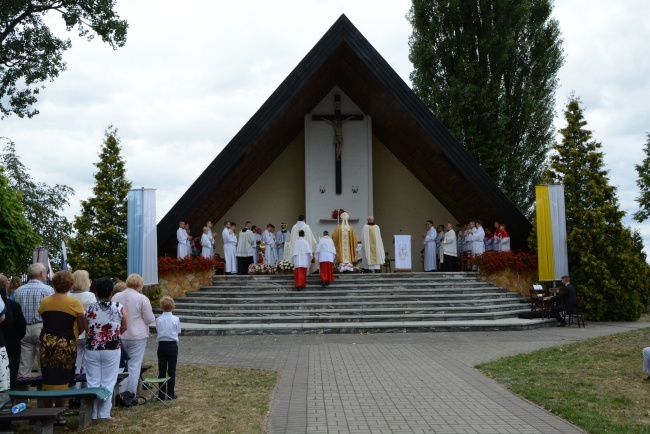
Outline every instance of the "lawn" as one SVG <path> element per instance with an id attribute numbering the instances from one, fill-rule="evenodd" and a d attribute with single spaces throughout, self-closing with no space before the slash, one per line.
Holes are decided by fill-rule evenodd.
<path id="1" fill-rule="evenodd" d="M 83 433 L 259 433 L 263 432 L 272 392 L 279 377 L 280 373 L 276 371 L 208 366 L 182 365 L 178 367 L 176 393 L 180 397 L 168 407 L 159 402 L 127 408 L 114 408 L 111 415 L 118 420 L 114 423 L 93 423 Z M 68 428 L 55 428 L 55 433 L 76 430 L 77 420 L 76 416 L 70 416 Z M 22 421 L 19 433 L 33 432 L 26 423 Z"/>
<path id="2" fill-rule="evenodd" d="M 650 344 L 650 328 L 617 334 L 558 347 L 540 350 L 527 354 L 506 358 L 477 366 L 479 370 L 503 384 L 512 391 L 592 433 L 650 433 L 650 381 L 642 381 L 648 376 L 642 372 L 642 349 Z"/>

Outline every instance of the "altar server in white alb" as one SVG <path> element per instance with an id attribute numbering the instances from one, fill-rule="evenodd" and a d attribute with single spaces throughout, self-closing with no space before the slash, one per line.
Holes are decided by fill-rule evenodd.
<path id="1" fill-rule="evenodd" d="M 424 241 L 423 240 L 424 250 L 424 272 L 434 271 L 437 269 L 436 258 L 437 245 L 436 243 L 437 235 L 436 230 L 433 226 L 433 220 L 428 220 L 425 225 L 426 231 L 423 235 Z"/>
<path id="2" fill-rule="evenodd" d="M 201 243 L 202 249 L 201 256 L 205 258 L 211 258 L 212 250 L 212 242 L 211 242 L 209 233 L 209 229 L 206 225 L 203 229 L 203 233 L 201 237 Z"/>
<path id="3" fill-rule="evenodd" d="M 306 280 L 307 272 L 312 261 L 312 250 L 308 242 L 305 238 L 305 232 L 301 229 L 297 234 L 296 238 L 292 243 L 292 261 L 294 265 L 294 278 L 296 290 L 299 291 L 306 287 Z"/>
<path id="4" fill-rule="evenodd" d="M 178 244 L 177 251 L 177 256 L 179 259 L 184 257 L 188 255 L 187 248 L 187 233 L 185 229 L 185 225 L 184 221 L 179 221 L 179 227 L 177 231 L 177 240 Z"/>
<path id="5" fill-rule="evenodd" d="M 226 262 L 225 270 L 226 274 L 237 274 L 237 262 L 236 251 L 237 245 L 236 224 L 233 222 L 226 221 L 222 233 L 222 237 L 224 244 L 224 259 Z"/>
<path id="6" fill-rule="evenodd" d="M 475 227 L 472 234 L 470 238 L 472 245 L 472 255 L 478 255 L 483 254 L 485 250 L 485 234 L 484 230 L 482 226 L 482 221 L 477 219 L 475 223 Z"/>
<path id="7" fill-rule="evenodd" d="M 214 245 L 215 247 L 215 234 L 213 231 L 213 224 L 209 219 L 206 224 L 208 228 L 208 234 L 211 245 L 211 250 L 210 257 L 214 258 L 215 254 Z"/>
<path id="8" fill-rule="evenodd" d="M 275 228 L 272 224 L 269 223 L 266 228 L 266 229 L 262 234 L 262 240 L 265 244 L 265 248 L 266 262 L 271 265 L 275 265 L 278 260 L 277 252 L 276 239 L 274 232 Z"/>
<path id="9" fill-rule="evenodd" d="M 285 250 L 289 248 L 289 259 L 292 260 L 293 250 L 293 244 L 299 237 L 298 233 L 301 231 L 304 231 L 304 237 L 305 241 L 309 244 L 311 251 L 313 252 L 317 243 L 315 238 L 310 228 L 306 223 L 306 218 L 303 214 L 298 217 L 298 222 L 294 225 L 291 231 L 290 237 L 288 241 L 288 245 L 285 243 Z"/>
<path id="10" fill-rule="evenodd" d="M 329 236 L 329 231 L 324 231 L 322 236 L 316 246 L 316 258 L 319 263 L 320 275 L 322 286 L 328 286 L 334 281 L 333 268 L 334 259 L 336 255 L 336 249 L 333 241 Z"/>
<path id="11" fill-rule="evenodd" d="M 283 221 L 281 224 L 281 229 L 276 235 L 276 240 L 277 252 L 278 260 L 283 260 L 285 257 L 285 244 L 289 237 L 290 233 L 286 228 L 287 224 Z"/>
<path id="12" fill-rule="evenodd" d="M 375 224 L 373 216 L 368 216 L 367 223 L 362 230 L 362 265 L 364 269 L 370 270 L 374 273 L 378 271 L 385 262 L 385 252 L 379 226 Z"/>
<path id="13" fill-rule="evenodd" d="M 510 243 L 510 238 L 508 233 L 506 229 L 506 224 L 502 223 L 500 225 L 500 233 L 499 237 L 500 241 L 499 245 L 500 247 L 500 251 L 504 252 L 508 252 L 511 250 Z"/>

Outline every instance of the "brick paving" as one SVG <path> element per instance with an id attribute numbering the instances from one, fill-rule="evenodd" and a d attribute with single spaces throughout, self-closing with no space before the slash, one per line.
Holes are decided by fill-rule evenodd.
<path id="1" fill-rule="evenodd" d="M 282 371 L 274 393 L 268 425 L 270 433 L 573 433 L 581 430 L 511 393 L 473 368 L 477 364 L 508 356 L 586 339 L 650 326 L 646 323 L 606 323 L 588 324 L 586 328 L 552 328 L 506 332 L 390 333 L 346 335 L 277 335 L 206 337 L 181 337 L 179 363 L 262 368 Z M 151 338 L 145 360 L 155 360 L 155 338 Z M 182 394 L 182 378 L 178 390 Z"/>

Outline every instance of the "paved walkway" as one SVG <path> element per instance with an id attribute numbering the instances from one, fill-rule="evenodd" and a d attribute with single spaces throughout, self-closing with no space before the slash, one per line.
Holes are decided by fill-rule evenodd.
<path id="1" fill-rule="evenodd" d="M 274 396 L 269 421 L 269 432 L 274 433 L 564 433 L 582 432 L 577 428 L 516 396 L 473 368 L 476 364 L 538 349 L 650 326 L 646 323 L 610 323 L 588 324 L 586 328 L 548 328 L 526 331 L 500 332 L 475 332 L 351 335 L 280 335 L 209 337 L 182 337 L 179 363 L 250 367 L 282 371 Z M 155 339 L 148 344 L 146 360 L 155 360 Z"/>

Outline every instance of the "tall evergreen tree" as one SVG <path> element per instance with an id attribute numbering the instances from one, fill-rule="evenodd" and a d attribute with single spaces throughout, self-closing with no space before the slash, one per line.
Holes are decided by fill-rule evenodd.
<path id="1" fill-rule="evenodd" d="M 587 124 L 578 98 L 572 95 L 569 99 L 564 113 L 567 124 L 560 132 L 562 139 L 554 148 L 547 177 L 548 181 L 563 183 L 565 188 L 565 198 L 569 264 L 572 281 L 578 289 L 578 295 L 584 298 L 587 315 L 594 320 L 637 320 L 643 309 L 641 297 L 645 283 L 650 275 L 648 266 L 635 249 L 631 230 L 621 223 L 625 214 L 619 207 L 615 188 L 609 184 L 608 173 L 605 169 L 601 144 L 593 139 L 592 132 L 586 128 Z"/>
<path id="2" fill-rule="evenodd" d="M 94 165 L 99 169 L 94 175 L 97 183 L 93 189 L 94 196 L 81 202 L 81 215 L 75 217 L 74 226 L 77 234 L 69 243 L 69 261 L 73 268 L 87 270 L 93 278 L 104 277 L 118 277 L 122 278 L 126 277 L 127 229 L 127 195 L 132 183 L 125 178 L 125 162 L 120 153 L 121 149 L 117 135 L 117 130 L 110 125 L 105 134 L 105 138 L 100 155 L 100 161 Z"/>
<path id="3" fill-rule="evenodd" d="M 647 133 L 647 140 L 644 146 L 645 157 L 640 165 L 634 165 L 638 175 L 637 184 L 641 192 L 640 196 L 636 199 L 639 204 L 640 209 L 633 216 L 636 221 L 642 222 L 650 217 L 650 133 Z"/>
<path id="4" fill-rule="evenodd" d="M 0 164 L 5 168 L 10 187 L 21 192 L 21 202 L 25 216 L 32 227 L 41 235 L 43 244 L 49 246 L 50 254 L 56 256 L 60 254 L 61 239 L 69 237 L 72 231 L 72 224 L 64 214 L 64 210 L 69 204 L 69 197 L 75 193 L 71 187 L 57 184 L 52 186 L 42 182 L 35 182 L 24 165 L 16 154 L 15 145 L 11 140 L 6 139 L 8 143 L 0 157 Z M 28 257 L 31 261 L 31 251 Z"/>
<path id="5" fill-rule="evenodd" d="M 25 217 L 22 206 L 20 193 L 11 187 L 2 167 L 0 167 L 0 272 L 11 274 L 18 274 L 26 271 L 29 262 L 26 258 L 30 256 L 32 251 L 41 241 L 40 237 L 33 229 Z"/>
<path id="6" fill-rule="evenodd" d="M 414 66 L 411 76 L 414 91 L 438 117 L 488 174 L 525 214 L 532 212 L 535 186 L 541 178 L 545 160 L 553 142 L 554 94 L 558 84 L 557 74 L 563 63 L 559 23 L 551 18 L 552 0 L 453 0 L 443 1 L 413 0 L 408 18 L 414 28 L 410 40 L 410 59 Z"/>

